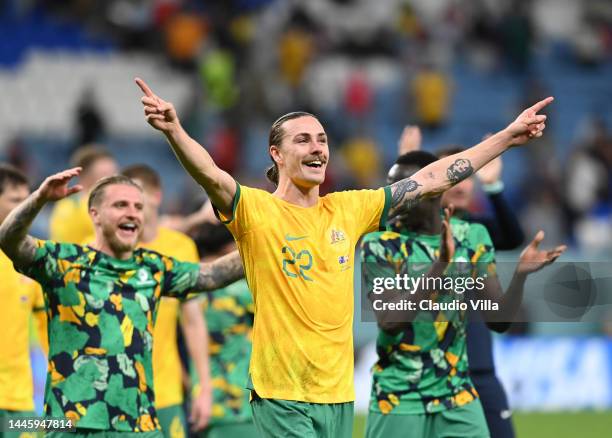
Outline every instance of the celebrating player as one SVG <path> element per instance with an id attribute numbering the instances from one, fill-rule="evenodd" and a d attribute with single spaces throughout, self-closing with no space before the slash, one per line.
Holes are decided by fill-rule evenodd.
<path id="1" fill-rule="evenodd" d="M 13 262 L 16 268 L 42 285 L 49 314 L 49 363 L 45 397 L 46 413 L 49 417 L 66 417 L 76 421 L 77 433 L 85 434 L 94 431 L 133 432 L 151 432 L 151 436 L 161 436 L 154 406 L 151 358 L 153 328 L 160 296 L 185 296 L 188 292 L 217 289 L 242 277 L 242 266 L 236 252 L 210 264 L 198 264 L 180 261 L 143 248 L 135 249 L 142 230 L 144 201 L 141 187 L 125 176 L 114 176 L 102 179 L 93 187 L 88 200 L 89 209 L 96 233 L 95 244 L 86 246 L 37 240 L 27 234 L 33 220 L 47 202 L 60 200 L 81 190 L 81 186 L 68 187 L 68 182 L 79 174 L 81 168 L 73 168 L 48 177 L 35 192 L 11 212 L 0 227 L 0 247 Z"/>
<path id="2" fill-rule="evenodd" d="M 526 110 L 508 127 L 462 154 L 448 157 L 432 164 L 410 178 L 381 189 L 341 192 L 319 197 L 319 186 L 324 180 L 329 154 L 326 133 L 316 117 L 305 112 L 289 113 L 272 124 L 268 148 L 273 164 L 267 176 L 278 186 L 274 194 L 240 185 L 227 173 L 217 167 L 208 153 L 184 131 L 172 104 L 157 97 L 140 78 L 137 83 L 145 95 L 142 99 L 146 118 L 150 125 L 163 132 L 183 166 L 204 189 L 238 243 L 247 279 L 255 300 L 255 318 L 249 387 L 252 391 L 252 406 L 255 422 L 262 436 L 309 436 L 338 437 L 351 436 L 353 415 L 353 345 L 352 340 L 354 247 L 360 237 L 384 224 L 387 218 L 406 213 L 419 199 L 438 194 L 469 175 L 508 148 L 542 135 L 546 116 L 536 114 L 553 99 L 544 100 Z"/>
<path id="3" fill-rule="evenodd" d="M 391 310 L 375 311 L 380 330 L 377 342 L 378 361 L 373 368 L 373 381 L 367 428 L 367 437 L 401 437 L 408 429 L 414 436 L 425 437 L 449 436 L 458 437 L 488 437 L 489 433 L 483 410 L 468 372 L 468 358 L 466 346 L 466 312 L 454 311 L 419 311 L 419 306 L 433 296 L 426 290 L 424 295 L 413 295 L 416 310 L 408 316 L 408 312 Z M 471 278 L 480 277 L 485 288 L 480 293 L 496 302 L 503 315 L 502 319 L 494 318 L 491 327 L 500 331 L 507 328 L 521 301 L 526 276 L 553 262 L 566 249 L 562 245 L 550 251 L 537 250 L 544 235 L 541 231 L 522 253 L 514 276 L 505 294 L 501 294 L 501 287 L 495 273 L 494 249 L 486 228 L 451 217 L 451 211 L 446 208 L 444 220 L 440 216 L 440 196 L 423 202 L 408 215 L 393 223 L 388 231 L 368 234 L 363 239 L 361 253 L 365 283 L 373 286 L 375 277 L 393 277 L 402 271 L 414 278 L 436 272 L 443 278 L 442 272 L 451 272 L 457 266 L 448 266 L 448 262 L 469 262 L 473 268 L 462 274 Z M 437 160 L 435 156 L 422 150 L 401 155 L 389 172 L 388 183 L 395 183 L 414 174 Z M 400 300 L 411 295 L 392 289 L 387 295 L 375 295 L 388 302 Z M 443 262 L 441 267 L 432 266 L 436 260 Z M 438 303 L 448 297 L 438 296 Z"/>
<path id="4" fill-rule="evenodd" d="M 176 329 L 180 310 L 183 330 L 187 347 L 201 381 L 209 379 L 209 370 L 208 355 L 205 349 L 207 335 L 205 322 L 196 301 L 188 301 L 181 303 L 174 298 L 162 297 L 159 307 L 154 329 L 153 344 L 153 372 L 155 403 L 162 430 L 167 438 L 187 435 L 185 418 L 183 412 L 182 369 L 178 350 Z M 143 231 L 140 242 L 141 246 L 184 261 L 199 262 L 198 250 L 193 240 L 183 233 L 159 225 L 160 215 L 159 211 L 163 196 L 161 179 L 158 173 L 149 166 L 136 164 L 123 169 L 121 173 L 141 185 L 145 198 Z M 195 431 L 205 427 L 211 412 L 211 395 L 209 391 L 202 391 L 192 400 L 191 418 Z"/>
<path id="5" fill-rule="evenodd" d="M 524 234 L 513 210 L 507 203 L 503 195 L 504 185 L 501 179 L 502 158 L 498 157 L 478 171 L 475 175 L 488 199 L 493 214 L 487 215 L 474 215 L 469 212 L 475 191 L 474 177 L 468 178 L 443 193 L 440 204 L 447 208 L 451 203 L 454 207 L 454 215 L 470 223 L 479 223 L 485 226 L 496 250 L 510 250 L 518 248 L 524 240 Z M 514 433 L 510 410 L 504 389 L 496 375 L 491 334 L 485 323 L 481 321 L 478 312 L 472 312 L 466 333 L 470 375 L 481 401 L 491 435 L 496 438 L 514 438 Z M 399 144 L 399 155 L 414 151 L 420 150 L 422 137 L 420 129 L 415 126 L 407 126 L 403 131 Z M 454 146 L 438 151 L 438 158 L 463 152 L 462 148 Z"/>

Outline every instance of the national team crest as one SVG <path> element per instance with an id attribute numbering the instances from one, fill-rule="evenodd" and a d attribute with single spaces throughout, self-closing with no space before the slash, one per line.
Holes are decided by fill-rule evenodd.
<path id="1" fill-rule="evenodd" d="M 329 243 L 334 244 L 343 241 L 347 238 L 342 230 L 338 230 L 332 229 L 331 232 L 331 242 Z"/>

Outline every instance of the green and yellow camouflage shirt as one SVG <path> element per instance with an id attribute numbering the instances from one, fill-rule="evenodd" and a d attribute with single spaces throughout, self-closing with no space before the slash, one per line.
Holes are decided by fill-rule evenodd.
<path id="1" fill-rule="evenodd" d="M 226 287 L 212 292 L 201 298 L 205 318 L 209 334 L 209 343 L 210 365 L 213 393 L 213 404 L 210 425 L 224 424 L 251 421 L 252 417 L 249 402 L 249 392 L 246 388 L 252 341 L 252 332 L 254 317 L 254 306 L 251 293 L 245 280 L 240 280 Z"/>
<path id="2" fill-rule="evenodd" d="M 419 311 L 408 329 L 394 335 L 380 329 L 377 341 L 378 360 L 372 369 L 373 377 L 370 411 L 385 414 L 419 414 L 439 412 L 466 404 L 478 397 L 468 373 L 468 362 L 466 344 L 466 313 L 461 311 Z M 405 230 L 370 233 L 364 237 L 361 247 L 364 280 L 369 284 L 373 284 L 373 277 L 385 272 L 387 276 L 395 276 L 397 267 L 403 263 L 407 266 L 409 275 L 418 276 L 426 274 L 439 253 L 440 235 L 421 235 Z M 456 249 L 453 262 L 470 262 L 467 275 L 486 276 L 495 272 L 495 262 L 494 251 L 490 237 L 484 226 L 452 218 L 451 223 Z"/>
<path id="3" fill-rule="evenodd" d="M 66 417 L 75 420 L 78 428 L 138 432 L 159 429 L 154 403 L 152 367 L 152 332 L 161 295 L 183 297 L 195 286 L 199 271 L 199 264 L 181 262 L 146 249 L 137 249 L 130 260 L 115 259 L 90 247 L 39 240 L 34 262 L 21 272 L 42 284 L 48 312 L 49 350 L 47 379 L 45 393 L 45 410 L 48 417 Z"/>

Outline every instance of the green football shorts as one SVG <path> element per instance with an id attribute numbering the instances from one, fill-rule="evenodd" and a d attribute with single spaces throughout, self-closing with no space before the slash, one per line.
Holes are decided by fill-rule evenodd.
<path id="1" fill-rule="evenodd" d="M 262 399 L 255 392 L 251 391 L 251 405 L 254 421 L 261 438 L 352 438 L 354 407 L 354 402 L 327 404 L 323 404 L 272 399 Z"/>
<path id="2" fill-rule="evenodd" d="M 465 405 L 433 414 L 390 414 L 386 415 L 374 412 L 368 413 L 366 432 L 366 438 L 402 438 L 411 437 L 434 438 L 489 438 L 490 436 L 481 404 L 478 399 Z"/>

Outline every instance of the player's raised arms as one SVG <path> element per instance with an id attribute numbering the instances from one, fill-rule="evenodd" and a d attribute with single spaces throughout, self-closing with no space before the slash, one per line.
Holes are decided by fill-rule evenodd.
<path id="1" fill-rule="evenodd" d="M 468 177 L 490 161 L 504 152 L 511 147 L 524 144 L 531 139 L 541 137 L 545 128 L 546 115 L 536 114 L 554 100 L 551 96 L 525 110 L 506 128 L 491 136 L 466 151 L 443 158 L 425 167 L 411 177 L 397 182 L 391 185 L 392 201 L 388 216 L 392 218 L 405 213 L 423 197 L 436 196 Z"/>
<path id="2" fill-rule="evenodd" d="M 234 197 L 236 190 L 236 182 L 228 173 L 217 167 L 209 153 L 197 142 L 188 135 L 181 125 L 173 104 L 158 97 L 142 79 L 136 78 L 136 82 L 144 94 L 141 100 L 147 122 L 153 127 L 163 133 L 183 166 L 188 172 L 206 191 L 215 207 L 223 214 L 231 214 Z"/>

